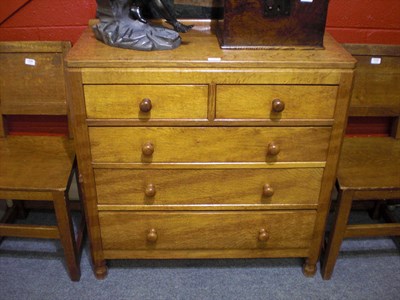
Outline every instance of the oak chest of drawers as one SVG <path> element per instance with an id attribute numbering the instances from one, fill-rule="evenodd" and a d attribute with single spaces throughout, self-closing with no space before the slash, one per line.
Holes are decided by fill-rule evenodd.
<path id="1" fill-rule="evenodd" d="M 67 59 L 77 155 L 85 197 L 85 206 L 95 273 L 98 278 L 106 276 L 106 259 L 147 258 L 212 258 L 305 257 L 304 274 L 315 274 L 340 149 L 355 61 L 327 34 L 324 50 L 221 50 L 211 24 L 203 23 L 183 37 L 183 45 L 174 51 L 143 52 L 112 48 L 97 41 L 88 29 L 71 51 Z"/>

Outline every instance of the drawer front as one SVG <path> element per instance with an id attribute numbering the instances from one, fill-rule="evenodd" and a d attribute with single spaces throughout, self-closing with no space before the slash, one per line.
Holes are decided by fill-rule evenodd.
<path id="1" fill-rule="evenodd" d="M 95 176 L 98 200 L 99 204 L 155 205 L 194 204 L 316 204 L 318 200 L 323 170 L 322 168 L 300 168 L 298 169 L 244 169 L 174 170 L 139 170 L 117 169 L 95 169 Z"/>
<path id="2" fill-rule="evenodd" d="M 270 128 L 262 127 L 178 127 L 95 127 L 89 127 L 93 163 L 135 163 L 142 162 L 146 163 L 157 162 L 261 162 L 325 161 L 331 129 L 327 127 L 274 127 Z"/>
<path id="3" fill-rule="evenodd" d="M 308 248 L 312 238 L 315 219 L 316 215 L 315 211 L 292 211 L 288 212 L 208 212 L 186 213 L 167 212 L 163 213 L 139 212 L 100 212 L 99 216 L 103 247 L 106 251 L 112 249 L 121 250 L 133 250 L 156 249 L 160 250 L 221 249 L 253 249 L 268 248 L 273 249 Z"/>
<path id="4" fill-rule="evenodd" d="M 336 100 L 337 90 L 337 86 L 312 86 L 290 85 L 242 85 L 238 86 L 232 85 L 218 85 L 216 97 L 216 118 L 219 119 L 333 119 Z"/>
<path id="5" fill-rule="evenodd" d="M 84 88 L 87 116 L 89 118 L 107 118 L 118 119 L 127 118 L 150 119 L 207 119 L 208 93 L 208 86 L 204 85 L 104 85 L 86 85 Z"/>

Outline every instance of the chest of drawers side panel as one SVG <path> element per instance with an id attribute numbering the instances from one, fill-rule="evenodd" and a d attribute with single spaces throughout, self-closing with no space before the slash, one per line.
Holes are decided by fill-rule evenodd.
<path id="1" fill-rule="evenodd" d="M 312 274 L 316 271 L 315 267 L 319 258 L 321 247 L 320 247 L 325 232 L 327 218 L 329 211 L 332 190 L 336 176 L 338 162 L 347 120 L 347 115 L 351 92 L 354 74 L 353 70 L 343 71 L 341 77 L 336 104 L 334 120 L 328 154 L 327 161 L 322 181 L 320 196 L 319 207 L 317 211 L 317 217 L 315 225 L 314 238 L 311 244 L 310 250 L 310 255 L 305 265 L 303 270 L 305 274 Z"/>
<path id="2" fill-rule="evenodd" d="M 72 70 L 68 72 L 67 77 L 69 89 L 70 107 L 74 132 L 74 141 L 79 171 L 79 180 L 82 189 L 84 209 L 90 242 L 90 246 L 91 256 L 96 277 L 100 279 L 105 277 L 107 273 L 103 252 L 101 236 L 97 208 L 97 198 L 93 172 L 91 162 L 90 143 L 88 133 L 88 128 L 86 122 L 86 111 L 82 80 L 81 78 L 82 74 L 79 70 Z"/>

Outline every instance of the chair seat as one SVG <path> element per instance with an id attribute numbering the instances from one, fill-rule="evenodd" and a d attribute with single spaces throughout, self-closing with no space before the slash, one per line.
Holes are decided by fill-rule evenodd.
<path id="1" fill-rule="evenodd" d="M 0 189 L 6 190 L 49 191 L 64 191 L 73 167 L 74 155 L 73 141 L 67 137 L 49 136 L 9 136 L 6 138 L 0 138 Z"/>
<path id="2" fill-rule="evenodd" d="M 373 190 L 396 189 L 400 188 L 400 141 L 389 137 L 373 137 L 363 138 L 358 137 L 356 138 L 346 138 L 343 145 L 338 172 L 338 180 L 340 189 L 363 190 Z"/>

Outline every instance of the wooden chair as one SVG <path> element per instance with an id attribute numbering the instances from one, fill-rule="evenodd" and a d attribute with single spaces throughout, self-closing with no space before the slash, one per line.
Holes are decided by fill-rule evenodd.
<path id="1" fill-rule="evenodd" d="M 344 45 L 358 61 L 349 113 L 351 123 L 352 117 L 360 118 L 383 117 L 388 117 L 392 125 L 390 136 L 382 137 L 345 137 L 340 160 L 337 177 L 338 198 L 335 210 L 334 221 L 322 261 L 322 275 L 324 279 L 330 279 L 338 256 L 343 238 L 387 236 L 400 236 L 400 223 L 393 218 L 387 218 L 388 223 L 348 225 L 348 219 L 354 201 L 377 200 L 381 203 L 389 199 L 400 199 L 400 124 L 399 120 L 400 112 L 400 46 L 364 45 Z M 369 119 L 363 119 L 368 123 Z"/>
<path id="2" fill-rule="evenodd" d="M 80 279 L 79 260 L 84 222 L 80 225 L 76 239 L 71 218 L 70 205 L 68 193 L 75 169 L 75 157 L 72 136 L 68 134 L 64 135 L 51 132 L 54 128 L 47 131 L 46 127 L 50 122 L 67 123 L 68 107 L 66 99 L 67 90 L 64 79 L 64 57 L 70 47 L 70 42 L 0 42 L 0 195 L 0 199 L 11 199 L 13 204 L 7 211 L 0 224 L 0 237 L 8 236 L 36 238 L 60 239 L 64 251 L 66 264 L 71 280 L 76 281 Z M 16 209 L 23 213 L 23 205 L 21 200 L 43 200 L 53 202 L 57 222 L 57 226 L 29 225 L 14 224 L 9 222 L 15 215 Z M 31 124 L 25 129 L 30 132 L 33 126 L 39 127 L 46 135 L 29 132 L 27 136 L 20 132 L 15 132 L 16 120 L 22 120 Z M 64 125 L 66 133 L 69 125 Z"/>

